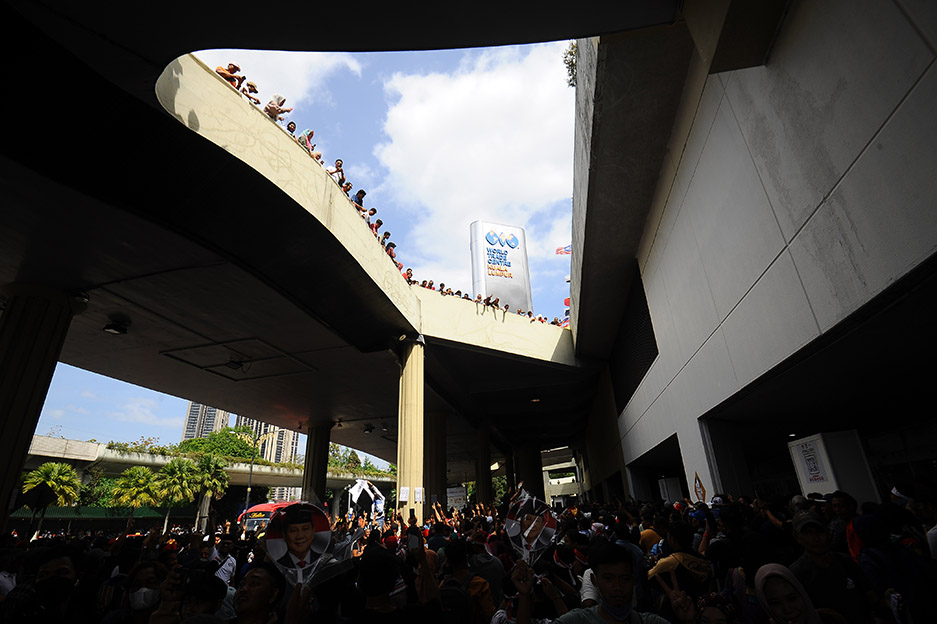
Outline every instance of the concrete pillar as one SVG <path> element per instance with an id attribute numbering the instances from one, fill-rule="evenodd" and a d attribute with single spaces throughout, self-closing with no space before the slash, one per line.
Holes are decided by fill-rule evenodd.
<path id="1" fill-rule="evenodd" d="M 398 468 L 397 493 L 398 506 L 405 520 L 409 519 L 411 509 L 420 523 L 424 520 L 423 502 L 416 502 L 416 489 L 424 487 L 423 471 L 424 467 L 423 447 L 424 431 L 424 344 L 414 341 L 408 341 L 403 346 L 401 357 L 401 369 L 398 412 L 398 435 L 397 464 Z M 407 501 L 400 501 L 406 491 Z"/>
<path id="2" fill-rule="evenodd" d="M 424 457 L 424 482 L 426 490 L 425 499 L 428 504 L 432 504 L 434 494 L 438 502 L 445 507 L 447 503 L 446 491 L 447 483 L 446 413 L 425 413 L 424 424 L 424 441 L 423 445 Z M 427 507 L 427 513 L 431 513 L 431 509 Z"/>
<path id="3" fill-rule="evenodd" d="M 516 487 L 515 464 L 513 452 L 510 450 L 505 453 L 505 461 L 506 483 L 508 491 L 512 490 Z"/>
<path id="4" fill-rule="evenodd" d="M 306 432 L 307 436 L 302 489 L 302 500 L 321 506 L 322 498 L 325 494 L 330 436 L 332 421 L 309 422 Z"/>
<path id="5" fill-rule="evenodd" d="M 518 481 L 523 481 L 523 486 L 526 491 L 532 495 L 542 500 L 545 498 L 542 461 L 539 447 L 531 445 L 526 445 L 514 449 L 516 472 Z"/>
<path id="6" fill-rule="evenodd" d="M 5 527 L 10 505 L 19 486 L 21 471 L 73 315 L 84 309 L 84 303 L 59 291 L 23 285 L 11 285 L 4 288 L 8 298 L 0 319 L 0 448 L 6 469 L 0 472 L 0 527 Z"/>
<path id="7" fill-rule="evenodd" d="M 477 438 L 476 451 L 476 502 L 492 503 L 493 493 L 491 471 L 490 427 L 487 423 L 483 423 L 476 431 Z"/>

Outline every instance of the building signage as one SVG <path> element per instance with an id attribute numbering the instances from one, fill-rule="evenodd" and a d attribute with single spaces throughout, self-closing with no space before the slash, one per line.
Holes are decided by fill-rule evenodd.
<path id="1" fill-rule="evenodd" d="M 483 298 L 490 296 L 498 299 L 501 307 L 508 304 L 513 312 L 520 308 L 525 312 L 532 309 L 532 305 L 525 232 L 523 228 L 482 221 L 476 221 L 471 224 L 470 229 L 473 287 L 475 295 L 481 294 Z"/>
<path id="2" fill-rule="evenodd" d="M 467 493 L 466 489 L 463 485 L 458 487 L 447 487 L 447 508 L 454 508 L 461 510 L 466 505 Z"/>

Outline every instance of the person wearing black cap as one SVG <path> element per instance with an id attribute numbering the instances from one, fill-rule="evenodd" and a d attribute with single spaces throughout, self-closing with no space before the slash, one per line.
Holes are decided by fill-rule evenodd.
<path id="1" fill-rule="evenodd" d="M 790 566 L 790 570 L 802 584 L 816 607 L 831 609 L 843 616 L 849 622 L 859 624 L 872 621 L 872 609 L 876 602 L 875 594 L 863 571 L 849 556 L 832 551 L 829 529 L 820 514 L 810 511 L 798 511 L 792 521 L 794 538 L 804 550 L 804 554 Z"/>

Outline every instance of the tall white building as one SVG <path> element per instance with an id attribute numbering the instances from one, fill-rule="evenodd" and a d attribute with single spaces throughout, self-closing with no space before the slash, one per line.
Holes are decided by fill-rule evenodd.
<path id="1" fill-rule="evenodd" d="M 210 433 L 218 431 L 229 423 L 229 412 L 195 402 L 190 402 L 188 408 L 181 440 L 207 437 Z"/>
<path id="2" fill-rule="evenodd" d="M 261 441 L 258 447 L 257 457 L 276 463 L 292 462 L 296 461 L 298 449 L 299 434 L 291 430 L 278 427 L 267 423 L 243 416 L 237 415 L 236 420 L 236 426 L 247 426 L 258 436 L 270 435 Z M 280 487 L 275 487 L 269 489 L 269 498 L 277 500 L 298 500 L 300 488 Z"/>

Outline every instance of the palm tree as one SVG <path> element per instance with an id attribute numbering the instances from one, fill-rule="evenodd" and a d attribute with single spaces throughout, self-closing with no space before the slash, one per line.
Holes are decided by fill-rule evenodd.
<path id="1" fill-rule="evenodd" d="M 154 485 L 155 475 L 149 468 L 142 466 L 134 466 L 125 470 L 115 481 L 112 502 L 118 506 L 128 506 L 130 510 L 130 518 L 132 518 L 134 509 L 144 506 L 155 506 L 159 502 L 154 492 Z"/>
<path id="2" fill-rule="evenodd" d="M 81 486 L 81 481 L 76 469 L 67 463 L 47 462 L 27 474 L 24 480 L 23 491 L 24 493 L 42 484 L 48 486 L 56 498 L 57 506 L 70 506 L 78 500 Z M 47 507 L 43 507 L 37 531 L 40 531 Z M 33 520 L 35 517 L 35 510 L 33 510 Z"/>
<path id="3" fill-rule="evenodd" d="M 25 475 L 23 493 L 28 491 L 42 483 L 48 485 L 56 496 L 56 502 L 58 506 L 70 506 L 78 500 L 81 485 L 81 481 L 76 469 L 67 463 L 47 462 Z"/>
<path id="4" fill-rule="evenodd" d="M 229 476 L 225 470 L 226 464 L 223 460 L 212 454 L 205 454 L 200 456 L 196 467 L 200 494 L 200 499 L 197 522 L 199 530 L 204 530 L 204 521 L 207 517 L 209 505 L 211 496 L 218 500 L 223 496 L 229 485 Z"/>
<path id="5" fill-rule="evenodd" d="M 168 522 L 172 506 L 193 501 L 199 489 L 199 479 L 195 463 L 188 459 L 176 457 L 170 460 L 155 476 L 155 488 L 161 503 L 167 505 L 167 511 L 164 522 L 163 533 L 165 534 L 168 528 Z"/>

